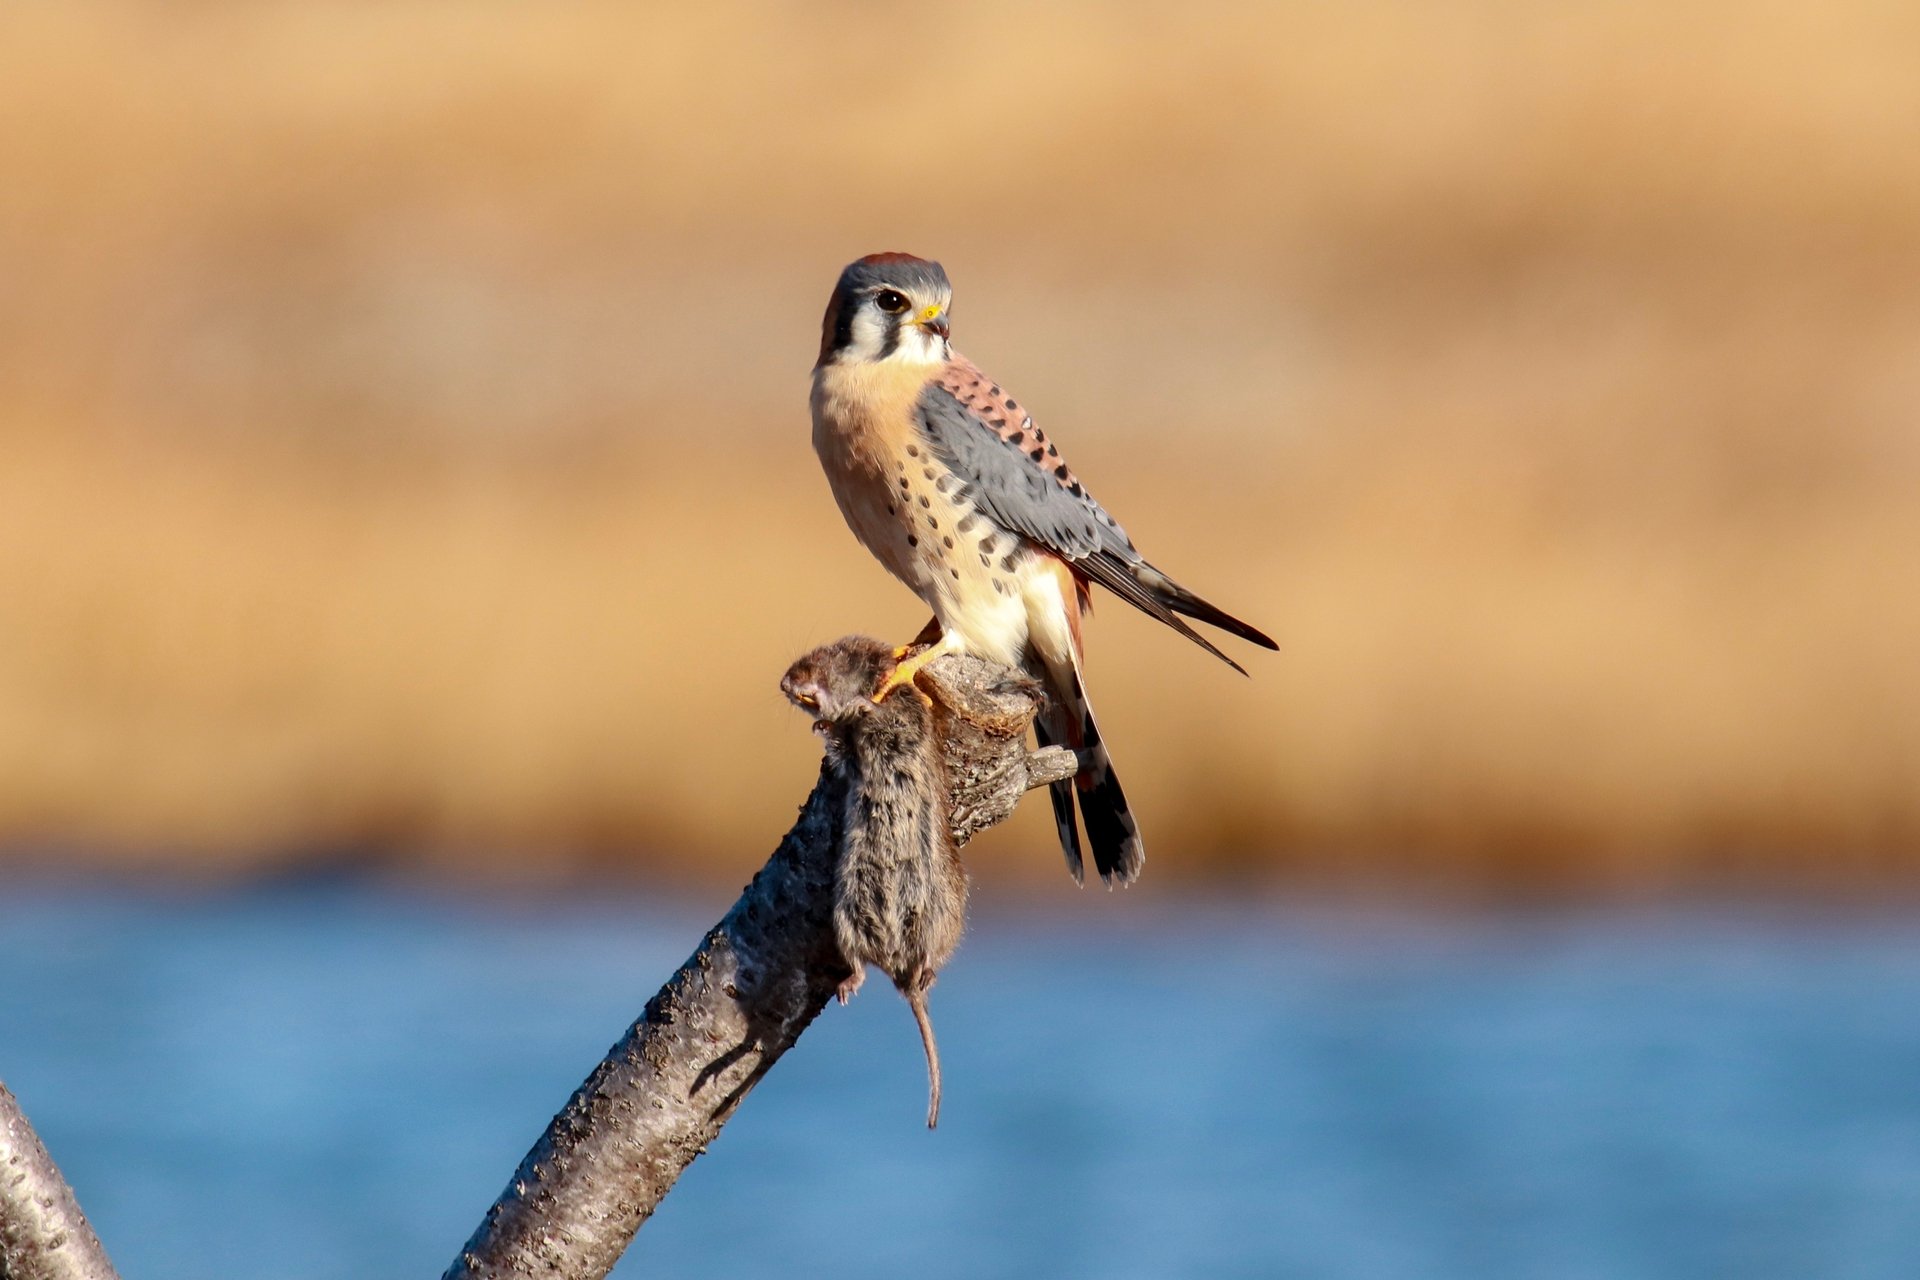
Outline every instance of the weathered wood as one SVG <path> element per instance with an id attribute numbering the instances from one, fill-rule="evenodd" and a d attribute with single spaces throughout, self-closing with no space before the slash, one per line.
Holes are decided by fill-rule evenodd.
<path id="1" fill-rule="evenodd" d="M 837 784 L 823 771 L 792 829 L 733 906 L 577 1091 L 526 1157 L 445 1278 L 539 1276 L 562 1280 L 598 1280 L 607 1274 L 682 1171 L 716 1136 L 746 1095 L 803 1032 L 848 974 L 831 929 L 833 871 L 837 861 Z M 967 657 L 945 657 L 921 677 L 937 694 L 937 724 L 949 773 L 952 830 L 957 843 L 1010 816 L 1024 791 L 1074 775 L 1074 753 L 1058 748 L 1027 752 L 1026 731 L 1036 709 L 1034 687 L 1004 669 Z"/>
<path id="2" fill-rule="evenodd" d="M 31 1125 L 14 1094 L 0 1082 L 0 1280 L 117 1280 L 116 1272 L 80 1208 L 72 1190 Z"/>

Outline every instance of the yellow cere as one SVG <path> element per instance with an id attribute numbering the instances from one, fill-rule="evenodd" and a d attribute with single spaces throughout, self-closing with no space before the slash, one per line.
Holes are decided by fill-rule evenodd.
<path id="1" fill-rule="evenodd" d="M 919 315 L 918 322 L 923 324 L 934 319 L 940 314 L 942 309 L 941 305 L 936 303 L 925 307 Z"/>

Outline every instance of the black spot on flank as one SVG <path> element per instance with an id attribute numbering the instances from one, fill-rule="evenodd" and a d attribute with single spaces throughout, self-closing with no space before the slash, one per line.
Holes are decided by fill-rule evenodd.
<path id="1" fill-rule="evenodd" d="M 1001 564 L 1002 570 L 1010 573 L 1015 570 L 1019 557 L 1018 549 L 1002 557 Z"/>
<path id="2" fill-rule="evenodd" d="M 927 467 L 923 469 L 923 477 L 928 480 L 935 480 L 935 475 L 934 468 Z"/>
<path id="3" fill-rule="evenodd" d="M 1035 447 L 1030 451 L 1029 455 L 1034 462 L 1038 463 L 1043 460 L 1046 451 L 1039 447 Z M 903 488 L 906 482 L 902 480 Z"/>
<path id="4" fill-rule="evenodd" d="M 1008 443 L 1016 447 L 1024 445 L 1025 436 L 1024 432 L 1016 430 L 1007 437 Z"/>
<path id="5" fill-rule="evenodd" d="M 957 568 L 949 570 L 954 580 L 959 580 L 960 576 L 960 571 Z"/>
<path id="6" fill-rule="evenodd" d="M 917 458 L 921 452 L 916 445 L 909 443 L 906 447 L 906 452 L 909 458 Z"/>
<path id="7" fill-rule="evenodd" d="M 937 518 L 930 515 L 926 517 L 929 528 L 936 531 L 940 528 Z"/>
<path id="8" fill-rule="evenodd" d="M 955 502 L 961 504 L 968 503 L 972 498 L 974 491 L 972 486 L 963 484 L 956 489 L 953 496 Z"/>
<path id="9" fill-rule="evenodd" d="M 992 584 L 997 594 L 1005 595 L 1005 588 L 1001 580 L 996 578 Z"/>
<path id="10" fill-rule="evenodd" d="M 894 502 L 889 501 L 887 504 L 887 511 L 890 516 L 897 515 L 897 508 Z"/>
<path id="11" fill-rule="evenodd" d="M 996 539 L 990 535 L 981 539 L 979 543 L 979 549 L 983 553 L 991 554 L 996 548 Z"/>
<path id="12" fill-rule="evenodd" d="M 902 489 L 905 490 L 909 488 L 909 480 L 903 475 L 899 480 L 899 484 Z"/>
<path id="13" fill-rule="evenodd" d="M 1010 411 L 1017 411 L 1018 406 L 1015 400 L 1008 398 L 1004 401 L 1006 409 Z"/>
<path id="14" fill-rule="evenodd" d="M 989 394 L 996 398 L 1000 397 L 1002 393 L 1000 388 L 997 384 L 993 384 L 990 388 Z"/>
<path id="15" fill-rule="evenodd" d="M 1057 479 L 1063 482 L 1067 480 L 1070 474 L 1069 468 L 1063 463 L 1054 469 L 1054 474 Z"/>
<path id="16" fill-rule="evenodd" d="M 1046 447 L 1046 452 L 1049 457 L 1058 457 L 1057 451 L 1053 443 L 1049 442 Z"/>
<path id="17" fill-rule="evenodd" d="M 975 526 L 977 522 L 977 518 L 973 515 L 969 514 L 961 518 L 955 527 L 959 533 L 965 534 L 971 531 Z"/>
<path id="18" fill-rule="evenodd" d="M 950 536 L 943 536 L 943 542 L 945 546 L 950 549 L 954 547 L 954 539 Z"/>
<path id="19" fill-rule="evenodd" d="M 1069 491 L 1076 497 L 1083 497 L 1085 493 L 1083 485 L 1076 480 L 1069 484 Z"/>
<path id="20" fill-rule="evenodd" d="M 924 495 L 920 495 L 918 499 L 919 505 L 924 509 L 930 508 L 930 499 Z"/>
<path id="21" fill-rule="evenodd" d="M 907 542 L 910 547 L 917 547 L 919 544 L 919 539 L 917 535 L 910 533 L 907 537 Z"/>
<path id="22" fill-rule="evenodd" d="M 991 556 L 986 554 L 981 554 L 979 558 L 983 568 L 991 568 Z"/>

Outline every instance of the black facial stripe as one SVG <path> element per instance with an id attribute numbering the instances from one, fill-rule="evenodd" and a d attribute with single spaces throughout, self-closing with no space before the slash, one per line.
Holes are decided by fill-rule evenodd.
<path id="1" fill-rule="evenodd" d="M 905 313 L 900 316 L 888 316 L 875 306 L 874 310 L 886 324 L 886 328 L 878 358 L 883 359 L 892 354 L 899 346 Z"/>
<path id="2" fill-rule="evenodd" d="M 835 354 L 844 351 L 851 347 L 853 340 L 853 328 L 854 318 L 858 308 L 856 300 L 849 298 L 843 298 L 836 310 L 834 331 L 830 348 Z"/>

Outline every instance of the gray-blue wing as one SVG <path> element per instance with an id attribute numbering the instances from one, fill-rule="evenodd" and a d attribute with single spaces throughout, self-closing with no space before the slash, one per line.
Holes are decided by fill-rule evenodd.
<path id="1" fill-rule="evenodd" d="M 1009 439 L 983 420 L 941 384 L 926 386 L 917 404 L 918 427 L 929 448 L 961 480 L 960 500 L 971 502 L 996 523 L 1067 560 L 1081 576 L 1098 583 L 1244 673 L 1244 669 L 1190 627 L 1173 610 L 1185 600 L 1199 601 L 1145 562 L 1122 529 L 1060 463 L 1055 471 L 1035 460 L 1017 431 Z"/>
<path id="2" fill-rule="evenodd" d="M 943 387 L 932 383 L 922 393 L 918 406 L 919 425 L 928 445 L 961 482 L 968 498 L 994 521 L 1076 562 L 1114 545 L 1137 558 L 1123 532 L 1089 496 L 1075 496 L 1049 471 L 1034 462 L 1023 449 L 1007 440 Z"/>

